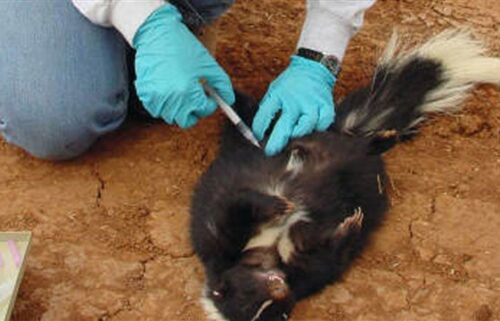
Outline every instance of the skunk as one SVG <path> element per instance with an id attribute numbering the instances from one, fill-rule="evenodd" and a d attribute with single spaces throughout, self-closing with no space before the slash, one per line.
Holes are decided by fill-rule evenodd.
<path id="1" fill-rule="evenodd" d="M 404 50 L 398 47 L 397 35 L 391 38 L 377 66 L 370 84 L 351 93 L 337 108 L 335 122 L 328 130 L 292 140 L 283 152 L 273 157 L 266 157 L 262 151 L 244 139 L 234 126 L 228 124 L 222 132 L 220 148 L 216 158 L 196 185 L 192 199 L 190 233 L 194 249 L 204 266 L 207 280 L 202 296 L 202 304 L 209 318 L 213 320 L 248 321 L 287 320 L 296 302 L 321 290 L 338 279 L 360 252 L 369 235 L 381 222 L 388 207 L 387 179 L 381 155 L 398 143 L 415 137 L 418 125 L 431 113 L 445 113 L 455 111 L 476 83 L 500 83 L 500 59 L 484 56 L 485 50 L 481 44 L 473 39 L 469 31 L 452 29 L 444 31 L 413 50 Z M 238 94 L 234 107 L 247 124 L 251 124 L 258 105 L 248 97 Z"/>

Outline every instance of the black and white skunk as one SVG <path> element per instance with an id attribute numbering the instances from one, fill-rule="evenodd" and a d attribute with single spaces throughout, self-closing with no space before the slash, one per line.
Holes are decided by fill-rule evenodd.
<path id="1" fill-rule="evenodd" d="M 387 208 L 386 175 L 381 155 L 399 142 L 413 137 L 419 124 L 426 118 L 427 114 L 456 111 L 476 83 L 500 83 L 500 59 L 484 56 L 484 48 L 465 30 L 446 30 L 414 50 L 398 50 L 396 36 L 392 37 L 376 69 L 371 84 L 352 93 L 337 107 L 335 122 L 328 131 L 293 140 L 282 153 L 274 157 L 266 157 L 262 151 L 246 141 L 232 125 L 227 125 L 223 133 L 219 154 L 197 184 L 192 202 L 191 236 L 194 248 L 205 268 L 207 282 L 203 294 L 202 303 L 210 319 L 240 321 L 287 320 L 296 302 L 319 291 L 339 278 L 362 248 L 369 235 L 381 221 Z M 247 124 L 251 123 L 257 107 L 249 98 L 239 95 L 234 107 Z"/>

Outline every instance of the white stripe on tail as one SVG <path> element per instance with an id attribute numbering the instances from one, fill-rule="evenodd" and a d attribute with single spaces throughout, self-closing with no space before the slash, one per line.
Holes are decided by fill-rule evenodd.
<path id="1" fill-rule="evenodd" d="M 440 63 L 443 69 L 443 84 L 428 93 L 424 103 L 420 108 L 423 113 L 442 112 L 452 112 L 457 111 L 469 92 L 476 83 L 487 83 L 500 85 L 500 58 L 485 56 L 486 49 L 481 41 L 474 39 L 470 30 L 466 29 L 448 29 L 433 37 L 422 45 L 410 51 L 404 52 L 398 51 L 399 43 L 397 34 L 393 33 L 384 53 L 380 60 L 380 64 L 391 69 L 400 67 L 407 63 L 413 58 L 417 57 L 432 60 Z"/>

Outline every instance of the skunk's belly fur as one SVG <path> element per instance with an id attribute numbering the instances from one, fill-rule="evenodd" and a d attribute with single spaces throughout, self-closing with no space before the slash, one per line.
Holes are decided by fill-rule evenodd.
<path id="1" fill-rule="evenodd" d="M 261 150 L 247 142 L 230 123 L 224 129 L 219 153 L 196 187 L 192 202 L 191 236 L 193 245 L 205 268 L 207 283 L 203 293 L 203 306 L 212 320 L 250 321 L 287 320 L 296 301 L 318 292 L 337 279 L 361 250 L 369 235 L 378 225 L 387 209 L 386 176 L 381 155 L 400 141 L 414 137 L 419 123 L 424 120 L 428 113 L 455 111 L 473 85 L 481 82 L 500 83 L 500 61 L 496 58 L 485 57 L 483 47 L 464 30 L 449 30 L 438 35 L 414 50 L 397 53 L 396 38 L 392 38 L 377 68 L 370 86 L 362 88 L 349 95 L 337 108 L 336 121 L 328 131 L 311 135 L 291 141 L 285 150 L 275 157 L 266 157 Z M 235 109 L 247 124 L 251 124 L 257 105 L 251 98 L 238 94 Z"/>

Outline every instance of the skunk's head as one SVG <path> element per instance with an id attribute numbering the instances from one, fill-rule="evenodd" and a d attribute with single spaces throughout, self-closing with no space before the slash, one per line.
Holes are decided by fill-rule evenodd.
<path id="1" fill-rule="evenodd" d="M 218 279 L 209 283 L 205 291 L 202 303 L 209 318 L 219 321 L 286 321 L 294 305 L 294 300 L 291 292 L 286 282 L 286 278 L 283 272 L 278 269 L 263 270 L 259 267 L 253 267 L 249 265 L 240 264 L 222 273 Z"/>

